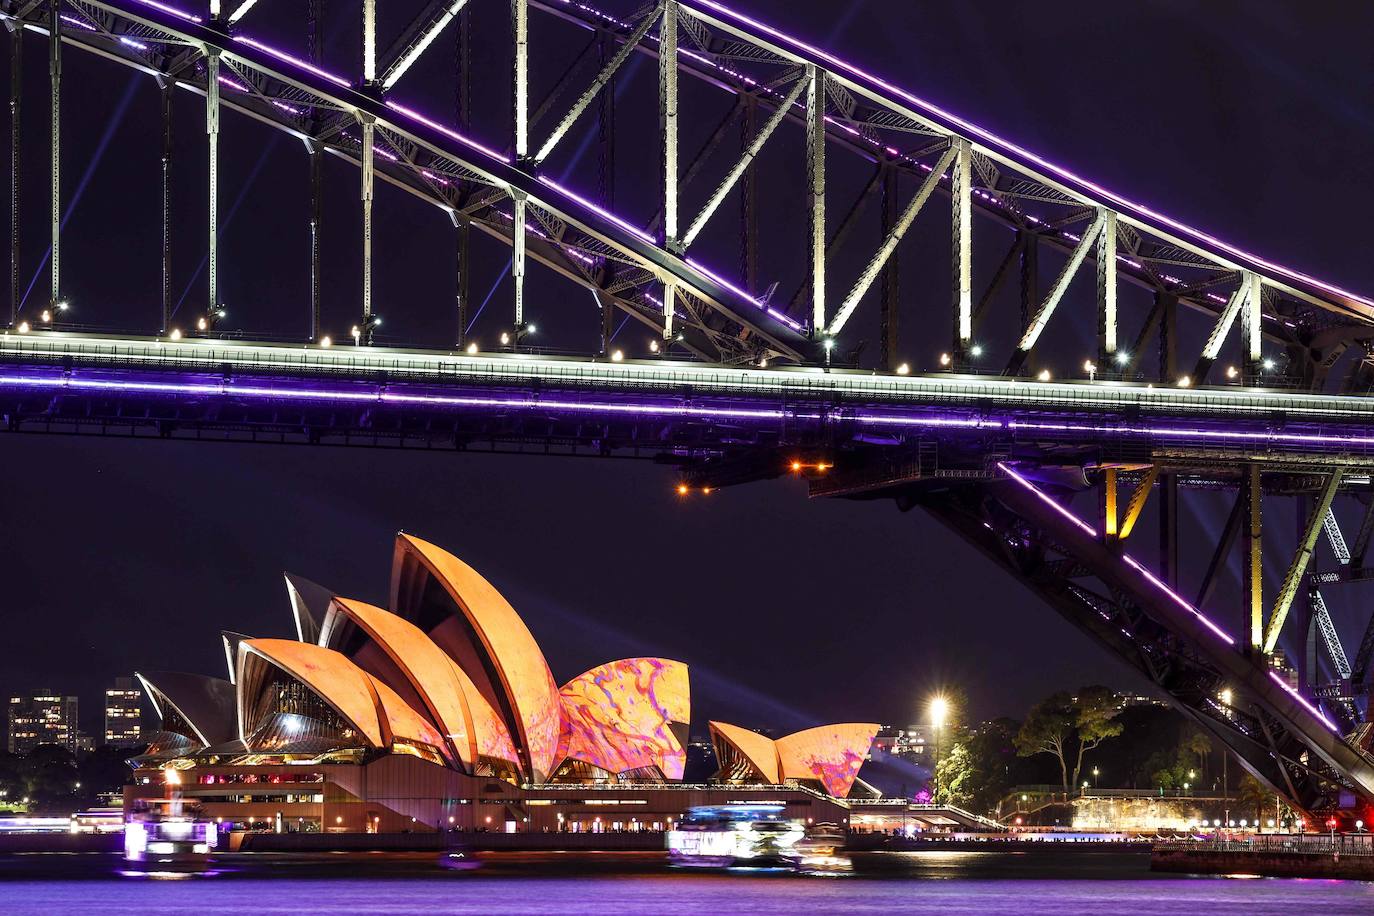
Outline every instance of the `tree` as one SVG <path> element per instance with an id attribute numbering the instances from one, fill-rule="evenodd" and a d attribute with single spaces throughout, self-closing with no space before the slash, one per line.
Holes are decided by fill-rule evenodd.
<path id="1" fill-rule="evenodd" d="M 1051 695 L 1033 706 L 1014 740 L 1017 753 L 1024 758 L 1039 754 L 1049 754 L 1056 758 L 1060 767 L 1062 784 L 1066 793 L 1069 786 L 1067 759 L 1069 742 L 1073 739 L 1075 719 L 1073 698 L 1066 692 L 1061 691 Z"/>
<path id="2" fill-rule="evenodd" d="M 936 766 L 935 791 L 931 800 L 937 804 L 948 804 L 966 807 L 970 805 L 972 794 L 976 787 L 977 767 L 969 750 L 966 740 L 961 738 L 943 754 Z"/>
<path id="3" fill-rule="evenodd" d="M 1204 733 L 1194 728 L 1189 730 L 1182 742 L 1182 749 L 1198 757 L 1198 772 L 1205 778 L 1207 771 L 1207 763 L 1213 750 L 1211 739 Z"/>
<path id="4" fill-rule="evenodd" d="M 1121 700 L 1114 692 L 1103 686 L 1095 685 L 1080 689 L 1074 707 L 1073 723 L 1078 739 L 1078 748 L 1073 777 L 1073 785 L 1079 785 L 1085 752 L 1097 747 L 1102 741 L 1122 734 L 1123 726 L 1117 719 L 1121 710 Z"/>
<path id="5" fill-rule="evenodd" d="M 1273 806 L 1276 796 L 1265 787 L 1260 781 L 1247 772 L 1242 777 L 1237 788 L 1237 807 L 1241 810 L 1254 812 L 1254 823 L 1258 828 L 1265 808 Z"/>
<path id="6" fill-rule="evenodd" d="M 1000 799 L 1009 791 L 1016 773 L 1018 759 L 1013 743 L 1019 724 L 1009 719 L 997 719 L 980 725 L 959 735 L 937 765 L 939 791 L 937 802 L 961 806 L 980 813 L 992 811 Z"/>

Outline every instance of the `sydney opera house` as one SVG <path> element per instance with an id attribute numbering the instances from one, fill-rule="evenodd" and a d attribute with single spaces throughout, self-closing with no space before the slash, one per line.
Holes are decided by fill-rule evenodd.
<path id="1" fill-rule="evenodd" d="M 793 817 L 844 822 L 849 796 L 878 726 L 869 724 L 822 725 L 777 740 L 721 721 L 708 723 L 719 771 L 707 783 L 683 784 L 691 707 L 687 665 L 648 656 L 607 662 L 558 685 L 529 628 L 502 595 L 472 568 L 433 544 L 402 533 L 395 540 L 389 610 L 337 595 L 302 579 L 286 576 L 296 638 L 254 638 L 230 631 L 222 634 L 228 678 L 157 672 L 139 674 L 161 719 L 126 794 L 127 809 L 157 808 L 172 793 L 234 829 L 315 832 L 388 832 L 450 830 L 602 832 L 664 829 L 692 805 L 784 801 Z"/>

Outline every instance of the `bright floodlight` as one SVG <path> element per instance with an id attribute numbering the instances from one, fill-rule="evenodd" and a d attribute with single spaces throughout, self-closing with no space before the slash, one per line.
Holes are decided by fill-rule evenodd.
<path id="1" fill-rule="evenodd" d="M 1038 379 L 1043 382 L 1048 382 L 1051 378 L 1051 372 L 1047 369 L 1043 369 L 1038 375 Z"/>
<path id="2" fill-rule="evenodd" d="M 970 354 L 976 358 L 981 356 L 983 352 L 983 347 L 979 344 L 974 344 L 970 349 Z"/>
<path id="3" fill-rule="evenodd" d="M 320 339 L 320 343 L 321 347 L 327 348 L 332 346 L 332 339 L 329 335 L 325 335 Z"/>
<path id="4" fill-rule="evenodd" d="M 1220 694 L 1220 699 L 1223 705 L 1228 707 L 1231 706 L 1233 695 L 1230 688 L 1224 688 Z"/>
<path id="5" fill-rule="evenodd" d="M 950 365 L 951 361 L 950 353 L 940 353 L 939 362 L 942 367 L 946 367 Z"/>
<path id="6" fill-rule="evenodd" d="M 931 700 L 929 707 L 930 720 L 933 727 L 937 730 L 941 728 L 946 720 L 948 713 L 948 702 L 945 697 L 938 695 Z"/>
<path id="7" fill-rule="evenodd" d="M 623 351 L 617 349 L 611 353 L 611 358 L 613 362 L 621 362 L 623 359 Z"/>
<path id="8" fill-rule="evenodd" d="M 903 362 L 895 370 L 898 375 L 904 376 L 909 374 L 910 368 L 907 363 Z"/>
<path id="9" fill-rule="evenodd" d="M 1115 358 L 1117 363 L 1123 365 L 1127 364 L 1129 361 L 1129 354 L 1125 351 L 1118 351 Z"/>
<path id="10" fill-rule="evenodd" d="M 649 344 L 649 348 L 651 352 L 656 353 L 660 352 L 660 343 L 656 340 L 651 340 Z"/>
<path id="11" fill-rule="evenodd" d="M 466 352 L 470 355 L 476 355 L 478 352 L 478 346 L 476 342 L 472 342 L 467 345 Z"/>
<path id="12" fill-rule="evenodd" d="M 1273 359 L 1265 358 L 1262 362 L 1262 367 L 1265 371 L 1269 371 L 1273 370 L 1275 365 Z"/>

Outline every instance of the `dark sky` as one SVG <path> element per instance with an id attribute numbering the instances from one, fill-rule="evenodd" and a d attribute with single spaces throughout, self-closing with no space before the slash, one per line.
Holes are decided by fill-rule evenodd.
<path id="1" fill-rule="evenodd" d="M 1042 693 L 1093 681 L 1128 685 L 1113 661 L 926 517 L 884 504 L 808 501 L 799 482 L 757 484 L 683 502 L 673 492 L 674 477 L 648 463 L 286 447 L 169 444 L 35 436 L 4 438 L 4 650 L 0 690 L 49 686 L 81 694 L 88 718 L 107 679 L 139 668 L 221 672 L 220 629 L 283 636 L 290 625 L 280 573 L 290 569 L 352 596 L 384 604 L 393 532 L 403 528 L 450 548 L 502 587 L 530 624 L 560 682 L 603 660 L 641 652 L 676 657 L 692 665 L 697 723 L 714 716 L 786 730 L 831 720 L 909 721 L 942 685 L 966 689 L 974 716 L 1018 715 Z M 1374 290 L 1365 216 L 1374 209 L 1370 12 L 1357 5 L 1236 2 L 814 2 L 747 0 L 744 8 L 1108 186 L 1283 262 L 1358 290 Z M 71 130 L 66 163 L 69 194 L 93 162 L 88 188 L 74 210 L 67 268 L 74 299 L 88 321 L 108 305 L 156 315 L 156 95 L 147 79 L 69 54 Z M 226 299 L 254 317 L 287 302 L 304 311 L 302 158 L 294 142 L 227 115 L 225 209 L 238 208 L 226 227 Z M 448 273 L 427 263 L 428 284 L 405 285 L 425 259 L 441 262 L 452 241 L 441 216 L 413 205 L 400 216 L 381 215 L 386 261 L 378 280 L 392 284 L 388 330 L 409 320 L 396 300 L 414 300 L 426 326 L 443 324 Z M 25 280 L 42 257 L 45 173 L 43 44 L 31 37 L 27 49 Z M 338 214 L 327 309 L 337 325 L 350 315 L 356 177 L 339 165 L 326 214 Z M 198 289 L 196 231 L 204 206 L 188 188 L 176 261 L 190 312 Z M 179 99 L 179 169 L 201 168 L 198 103 Z M 479 299 L 498 277 L 507 254 L 496 245 L 477 246 L 488 272 L 472 286 Z M 303 49 L 303 28 L 251 20 L 246 24 Z M 651 156 L 652 133 L 622 143 L 621 160 Z M 1221 523 L 1206 495 L 1189 504 L 1207 528 Z M 353 40 L 340 24 L 331 35 L 342 71 Z M 277 249 L 250 262 L 249 245 Z"/>

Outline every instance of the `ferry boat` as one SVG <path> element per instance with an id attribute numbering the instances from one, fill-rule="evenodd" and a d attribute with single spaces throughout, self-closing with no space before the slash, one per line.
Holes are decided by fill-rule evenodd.
<path id="1" fill-rule="evenodd" d="M 164 871 L 200 867 L 209 864 L 212 853 L 218 842 L 218 827 L 214 821 L 186 818 L 150 818 L 146 819 L 132 819 L 126 823 L 124 834 L 124 857 L 127 862 L 141 864 L 152 870 Z"/>
<path id="2" fill-rule="evenodd" d="M 784 817 L 782 804 L 734 805 L 693 807 L 667 834 L 667 844 L 670 863 L 679 866 L 714 867 L 795 868 L 803 855 L 796 847 L 806 834 L 801 823 Z"/>
<path id="3" fill-rule="evenodd" d="M 186 812 L 183 803 L 180 772 L 169 765 L 164 771 L 165 797 L 159 805 L 146 806 L 129 818 L 124 827 L 124 855 L 126 862 L 138 864 L 149 872 L 195 871 L 208 866 L 219 839 L 218 824 L 212 820 L 197 818 Z"/>

